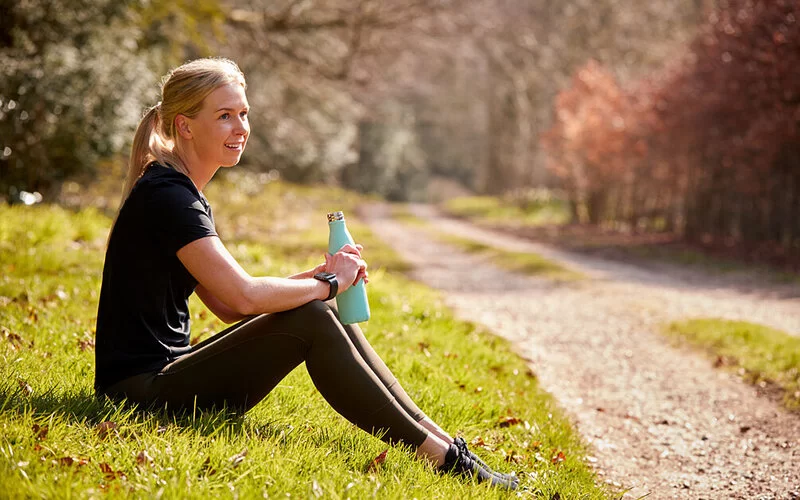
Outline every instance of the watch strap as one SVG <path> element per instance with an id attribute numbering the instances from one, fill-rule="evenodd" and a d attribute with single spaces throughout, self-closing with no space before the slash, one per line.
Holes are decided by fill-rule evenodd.
<path id="1" fill-rule="evenodd" d="M 326 272 L 321 272 L 314 275 L 314 278 L 321 281 L 327 282 L 330 286 L 330 290 L 328 296 L 323 300 L 326 301 L 330 300 L 337 296 L 338 290 L 338 282 L 335 274 Z"/>

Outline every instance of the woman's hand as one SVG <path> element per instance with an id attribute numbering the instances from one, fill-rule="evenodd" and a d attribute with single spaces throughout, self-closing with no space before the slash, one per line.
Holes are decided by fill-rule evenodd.
<path id="1" fill-rule="evenodd" d="M 326 270 L 326 263 L 322 261 L 322 263 L 309 270 L 289 276 L 287 277 L 290 279 L 300 279 L 313 278 L 317 274 Z"/>
<path id="2" fill-rule="evenodd" d="M 346 244 L 339 251 L 332 255 L 328 254 L 325 255 L 326 262 L 325 267 L 325 271 L 336 274 L 339 285 L 339 293 L 343 292 L 351 286 L 356 284 L 360 279 L 364 279 L 364 283 L 368 283 L 367 263 L 361 258 L 361 250 L 364 248 L 360 245 L 352 245 Z"/>

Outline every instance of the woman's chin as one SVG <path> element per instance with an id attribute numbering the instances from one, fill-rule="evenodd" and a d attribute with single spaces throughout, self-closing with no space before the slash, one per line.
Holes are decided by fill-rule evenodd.
<path id="1" fill-rule="evenodd" d="M 237 166 L 241 159 L 241 155 L 234 160 L 224 163 L 220 166 L 223 168 L 230 168 L 235 166 Z"/>

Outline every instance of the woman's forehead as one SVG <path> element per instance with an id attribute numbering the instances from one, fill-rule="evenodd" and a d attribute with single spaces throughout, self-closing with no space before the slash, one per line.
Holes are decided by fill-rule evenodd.
<path id="1" fill-rule="evenodd" d="M 244 87 L 239 82 L 233 82 L 219 87 L 210 93 L 206 98 L 204 102 L 204 108 L 209 108 L 214 111 L 221 109 L 236 109 L 249 107 Z"/>

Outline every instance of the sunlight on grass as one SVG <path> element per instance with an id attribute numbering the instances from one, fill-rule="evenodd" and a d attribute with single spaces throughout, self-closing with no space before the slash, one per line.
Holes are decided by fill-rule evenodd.
<path id="1" fill-rule="evenodd" d="M 747 322 L 712 319 L 695 319 L 669 324 L 666 330 L 669 334 L 681 340 L 702 348 L 715 359 L 715 366 L 724 366 L 733 368 L 749 382 L 764 387 L 771 385 L 777 386 L 782 392 L 785 405 L 795 410 L 800 409 L 800 338 L 772 328 Z"/>
<path id="2" fill-rule="evenodd" d="M 428 222 L 414 215 L 405 206 L 392 206 L 392 217 L 401 222 L 424 230 L 442 242 L 455 246 L 469 253 L 486 255 L 493 262 L 512 271 L 518 271 L 529 275 L 542 277 L 559 281 L 579 281 L 587 278 L 582 274 L 569 269 L 553 261 L 531 252 L 514 252 L 505 250 L 471 239 L 439 232 Z"/>
<path id="3" fill-rule="evenodd" d="M 578 281 L 587 278 L 582 274 L 571 270 L 553 261 L 531 252 L 513 252 L 504 250 L 473 240 L 452 235 L 441 234 L 436 237 L 444 242 L 453 245 L 471 253 L 485 255 L 499 265 L 512 271 L 518 271 L 529 275 L 542 277 L 558 281 Z"/>
<path id="4" fill-rule="evenodd" d="M 368 464 L 388 446 L 350 425 L 325 403 L 302 368 L 291 373 L 267 399 L 242 418 L 220 411 L 177 417 L 142 412 L 93 398 L 94 329 L 105 239 L 111 220 L 94 210 L 69 211 L 54 206 L 0 207 L 0 427 L 0 482 L 7 497 L 93 497 L 108 493 L 122 497 L 198 498 L 279 496 L 341 498 L 502 498 L 507 494 L 436 473 L 401 448 L 390 448 L 387 461 L 371 472 Z M 308 188 L 279 183 L 259 183 L 245 177 L 227 176 L 207 189 L 221 236 L 250 273 L 288 274 L 310 267 L 321 259 L 327 241 L 326 211 L 345 210 L 352 234 L 365 245 L 371 272 L 369 294 L 373 317 L 363 330 L 411 395 L 447 431 L 462 433 L 486 461 L 503 470 L 516 469 L 533 497 L 606 498 L 606 491 L 594 483 L 594 475 L 585 462 L 586 450 L 563 414 L 507 343 L 470 324 L 456 320 L 436 293 L 397 274 L 405 264 L 354 218 L 355 194 L 323 188 Z M 224 327 L 194 296 L 192 300 L 193 341 L 210 336 Z"/>
<path id="5" fill-rule="evenodd" d="M 475 196 L 454 198 L 444 203 L 442 208 L 449 214 L 474 220 L 478 222 L 503 225 L 534 226 L 553 224 L 564 224 L 570 221 L 569 209 L 564 201 L 546 192 L 542 192 L 532 196 L 516 196 L 510 195 L 503 198 L 488 196 Z"/>

